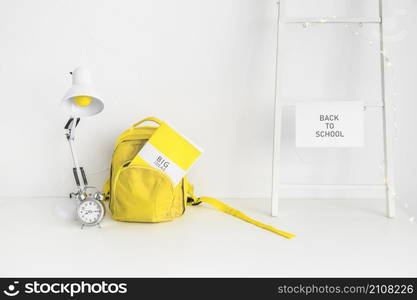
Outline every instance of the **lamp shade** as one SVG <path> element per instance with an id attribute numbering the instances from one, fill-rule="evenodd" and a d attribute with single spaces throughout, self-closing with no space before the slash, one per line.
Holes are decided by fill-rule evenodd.
<path id="1" fill-rule="evenodd" d="M 67 91 L 62 101 L 63 106 L 72 116 L 77 117 L 85 117 L 95 115 L 99 113 L 103 110 L 104 106 L 104 102 L 98 94 L 94 89 L 92 85 L 91 77 L 90 73 L 87 69 L 83 67 L 79 67 L 72 72 L 72 84 L 71 88 Z"/>

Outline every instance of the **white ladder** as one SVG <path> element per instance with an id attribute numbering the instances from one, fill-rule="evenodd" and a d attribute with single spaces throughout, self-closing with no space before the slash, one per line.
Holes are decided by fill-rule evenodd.
<path id="1" fill-rule="evenodd" d="M 379 17 L 369 18 L 287 18 L 282 22 L 280 18 L 280 2 L 277 2 L 278 7 L 276 69 L 275 113 L 274 128 L 273 157 L 272 196 L 272 201 L 271 210 L 272 216 L 277 216 L 279 208 L 279 196 L 280 188 L 287 187 L 301 188 L 304 187 L 315 187 L 323 189 L 343 189 L 350 190 L 358 188 L 368 188 L 373 189 L 380 187 L 385 188 L 386 206 L 386 215 L 391 218 L 395 218 L 395 203 L 396 197 L 394 185 L 393 160 L 393 151 L 392 147 L 393 141 L 393 113 L 392 104 L 388 96 L 386 98 L 385 83 L 385 68 L 384 45 L 382 0 L 379 0 L 378 5 L 379 13 Z M 383 111 L 383 117 L 384 161 L 384 171 L 385 183 L 374 185 L 360 184 L 362 185 L 322 185 L 280 184 L 279 179 L 280 156 L 281 148 L 281 136 L 282 124 L 281 120 L 283 107 L 290 104 L 280 101 L 278 79 L 279 81 L 278 70 L 279 64 L 278 60 L 279 40 L 279 32 L 280 26 L 283 23 L 289 23 L 373 23 L 379 25 L 379 40 L 380 60 L 382 105 L 379 105 Z"/>

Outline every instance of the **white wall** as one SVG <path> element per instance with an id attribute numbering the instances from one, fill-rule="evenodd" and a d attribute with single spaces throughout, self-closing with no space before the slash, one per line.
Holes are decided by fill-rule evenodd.
<path id="1" fill-rule="evenodd" d="M 1 119 L 1 134 L 8 145 L 3 147 L 1 181 L 3 195 L 66 195 L 73 187 L 70 156 L 63 134 L 63 127 L 66 121 L 58 105 L 70 82 L 69 71 L 81 64 L 90 64 L 97 85 L 106 101 L 105 111 L 96 117 L 82 121 L 79 132 L 79 156 L 89 173 L 108 167 L 114 142 L 119 133 L 135 122 L 149 115 L 154 115 L 170 122 L 203 147 L 206 153 L 193 172 L 194 180 L 200 191 L 216 195 L 251 196 L 264 195 L 268 189 L 270 154 L 274 73 L 274 24 L 273 15 L 274 3 L 254 1 L 67 1 L 0 1 L 0 38 L 2 42 L 0 49 L 1 64 L 0 77 L 4 113 Z M 92 183 L 101 185 L 107 174 L 90 175 Z"/>
<path id="2" fill-rule="evenodd" d="M 96 84 L 107 102 L 103 114 L 82 121 L 79 132 L 79 156 L 90 175 L 93 184 L 101 185 L 107 173 L 95 173 L 108 167 L 114 141 L 120 132 L 143 117 L 154 115 L 171 122 L 205 149 L 205 154 L 192 171 L 191 176 L 200 193 L 226 197 L 268 197 L 270 192 L 277 6 L 274 0 L 225 0 L 205 1 L 179 0 L 175 1 L 43 0 L 2 0 L 0 4 L 0 83 L 2 110 L 0 129 L 3 140 L 0 180 L 2 196 L 24 196 L 65 195 L 73 188 L 70 156 L 63 134 L 63 126 L 66 120 L 58 105 L 63 94 L 70 84 L 69 71 L 81 64 L 88 64 L 92 70 Z M 360 37 L 342 26 L 323 25 L 304 29 L 298 25 L 283 27 L 280 57 L 281 91 L 284 97 L 317 99 L 360 100 L 372 103 L 380 100 L 378 68 L 377 44 L 369 45 L 367 39 L 377 39 L 375 26 L 360 27 Z M 376 125 L 381 113 L 373 110 L 367 112 L 367 142 L 365 148 L 357 150 L 305 150 L 293 148 L 292 110 L 283 116 L 285 125 L 282 176 L 284 182 L 362 182 L 373 183 L 382 180 L 381 159 L 381 133 Z M 391 16 L 387 29 L 391 36 L 401 35 L 398 41 L 391 42 L 387 49 L 395 66 L 397 81 L 396 92 L 402 96 L 398 111 L 401 135 L 397 152 L 397 170 L 400 190 L 405 196 L 415 194 L 408 180 L 417 161 L 412 155 L 416 145 L 410 143 L 414 124 L 412 112 L 415 108 L 412 78 L 416 76 L 415 45 L 417 0 L 385 0 L 387 16 Z M 293 16 L 321 15 L 352 16 L 377 15 L 376 1 L 340 0 L 336 1 L 322 0 L 312 1 L 288 0 L 286 13 Z"/>

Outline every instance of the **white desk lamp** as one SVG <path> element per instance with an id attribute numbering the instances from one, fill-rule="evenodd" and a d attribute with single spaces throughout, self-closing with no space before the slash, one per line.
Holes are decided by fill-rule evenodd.
<path id="1" fill-rule="evenodd" d="M 101 112 L 104 108 L 104 104 L 101 98 L 92 87 L 91 76 L 89 72 L 86 68 L 80 67 L 71 72 L 72 78 L 72 85 L 65 95 L 62 101 L 62 106 L 70 113 L 70 117 L 65 126 L 65 135 L 70 147 L 73 163 L 73 174 L 77 187 L 77 191 L 70 194 L 70 198 L 75 198 L 79 201 L 77 209 L 78 216 L 83 225 L 98 225 L 104 216 L 104 207 L 101 202 L 104 198 L 103 194 L 95 187 L 88 186 L 87 178 L 83 167 L 80 167 L 78 161 L 74 145 L 76 127 L 80 121 L 81 117 L 87 117 L 95 115 Z M 87 192 L 91 189 L 95 190 L 92 195 Z"/>

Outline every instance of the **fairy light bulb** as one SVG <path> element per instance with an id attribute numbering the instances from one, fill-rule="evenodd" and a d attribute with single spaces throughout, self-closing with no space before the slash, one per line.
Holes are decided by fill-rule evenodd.
<path id="1" fill-rule="evenodd" d="M 92 101 L 92 97 L 88 96 L 80 95 L 82 96 L 78 96 L 74 97 L 74 101 L 77 105 L 81 107 L 85 107 L 89 105 L 90 105 L 91 101 Z"/>
<path id="2" fill-rule="evenodd" d="M 380 170 L 384 170 L 385 168 L 385 163 L 383 160 L 381 163 L 380 161 L 379 168 Z"/>

